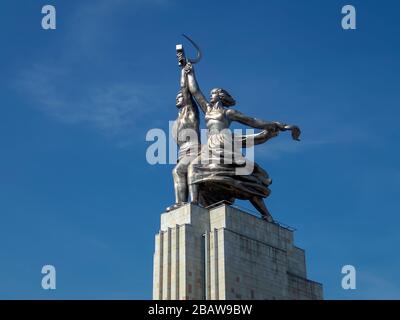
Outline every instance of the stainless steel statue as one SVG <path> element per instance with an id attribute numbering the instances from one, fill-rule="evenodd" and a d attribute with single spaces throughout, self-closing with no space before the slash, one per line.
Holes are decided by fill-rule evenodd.
<path id="1" fill-rule="evenodd" d="M 299 140 L 300 130 L 297 126 L 262 120 L 248 116 L 232 108 L 236 103 L 232 96 L 225 90 L 221 88 L 216 88 L 211 91 L 209 102 L 205 97 L 197 82 L 193 65 L 199 61 L 201 57 L 200 49 L 191 39 L 186 38 L 194 45 L 198 52 L 196 59 L 186 59 L 181 45 L 177 46 L 178 61 L 181 68 L 181 91 L 177 98 L 177 105 L 180 110 L 175 126 L 178 145 L 180 147 L 178 163 L 173 172 L 176 198 L 176 203 L 166 210 L 171 210 L 187 202 L 189 197 L 192 203 L 207 206 L 222 201 L 233 203 L 236 199 L 249 200 L 260 213 L 265 220 L 272 221 L 272 217 L 263 201 L 270 193 L 269 186 L 272 182 L 267 173 L 254 162 L 249 167 L 249 160 L 243 156 L 241 149 L 263 143 L 276 136 L 282 131 L 291 130 L 293 140 Z M 198 110 L 193 98 L 197 102 L 204 114 L 208 132 L 207 143 L 199 149 L 200 141 L 198 133 L 199 129 Z M 234 121 L 262 131 L 256 134 L 248 135 L 235 135 L 229 130 L 230 124 Z M 248 167 L 253 169 L 249 172 L 238 174 L 239 170 Z M 183 132 L 189 128 L 192 135 Z M 193 132 L 197 132 L 197 137 L 193 137 Z M 190 137 L 186 140 L 181 137 Z"/>
<path id="2" fill-rule="evenodd" d="M 188 202 L 188 165 L 198 156 L 200 148 L 199 117 L 199 113 L 198 108 L 189 91 L 187 80 L 186 71 L 182 68 L 187 64 L 182 45 L 177 45 L 178 64 L 182 66 L 181 75 L 181 88 L 176 98 L 176 105 L 179 110 L 178 115 L 173 127 L 173 135 L 179 147 L 178 162 L 173 170 L 173 174 L 175 194 L 175 204 L 167 208 L 168 211 L 175 209 Z"/>

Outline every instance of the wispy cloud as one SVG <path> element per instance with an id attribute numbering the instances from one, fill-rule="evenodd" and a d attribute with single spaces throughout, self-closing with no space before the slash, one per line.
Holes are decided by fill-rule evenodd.
<path id="1" fill-rule="evenodd" d="M 143 1 L 134 2 L 123 0 L 111 1 L 100 1 L 76 7 L 76 11 L 64 22 L 69 24 L 63 27 L 68 30 L 59 41 L 62 46 L 59 55 L 54 59 L 50 57 L 36 59 L 33 63 L 27 64 L 17 73 L 16 86 L 31 102 L 32 106 L 60 122 L 73 125 L 85 125 L 109 137 L 116 138 L 118 144 L 126 144 L 128 139 L 134 140 L 131 136 L 138 135 L 142 140 L 145 127 L 151 125 L 151 115 L 162 103 L 162 97 L 154 94 L 159 88 L 156 84 L 146 85 L 133 77 L 129 80 L 119 77 L 108 78 L 107 68 L 112 71 L 112 64 L 104 65 L 104 56 L 115 50 L 110 43 L 105 43 L 103 38 L 104 32 L 112 32 L 110 25 L 105 26 L 103 22 L 106 17 L 117 10 L 122 11 L 126 5 L 143 5 Z M 166 3 L 161 0 L 154 0 L 150 4 L 157 5 Z M 102 77 L 96 76 L 98 72 L 104 72 Z M 106 39 L 113 39 L 112 35 Z"/>
<path id="2" fill-rule="evenodd" d="M 359 126 L 343 124 L 343 123 L 339 125 L 335 120 L 330 124 L 320 124 L 316 125 L 312 123 L 304 123 L 303 132 L 300 142 L 294 141 L 290 138 L 290 133 L 282 133 L 273 140 L 261 146 L 256 146 L 255 154 L 257 158 L 275 160 L 287 154 L 291 154 L 301 152 L 306 152 L 311 149 L 342 144 L 346 144 L 366 141 L 371 138 L 367 131 Z M 304 127 L 311 132 L 304 132 Z"/>
<path id="3" fill-rule="evenodd" d="M 143 118 L 150 114 L 160 102 L 152 93 L 158 88 L 124 82 L 116 82 L 111 84 L 98 82 L 94 85 L 77 83 L 72 72 L 66 68 L 46 65 L 37 64 L 30 69 L 22 72 L 18 83 L 32 98 L 36 107 L 55 119 L 64 123 L 73 124 L 86 124 L 100 131 L 104 134 L 113 136 L 137 131 Z M 71 85 L 65 85 L 70 81 L 74 83 Z"/>

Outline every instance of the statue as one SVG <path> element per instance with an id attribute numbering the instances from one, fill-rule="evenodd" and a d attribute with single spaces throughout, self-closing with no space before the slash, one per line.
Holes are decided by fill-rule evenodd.
<path id="1" fill-rule="evenodd" d="M 173 171 L 173 175 L 175 194 L 175 204 L 174 204 L 166 209 L 167 212 L 179 207 L 188 202 L 188 167 L 191 161 L 195 159 L 198 156 L 200 144 L 199 121 L 199 113 L 197 105 L 189 91 L 185 70 L 182 67 L 181 74 L 180 90 L 178 93 L 176 99 L 176 105 L 179 110 L 178 115 L 173 127 L 173 135 L 179 147 L 178 162 Z M 186 64 L 186 60 L 182 45 L 177 45 L 177 49 L 178 65 L 183 66 Z"/>
<path id="2" fill-rule="evenodd" d="M 300 130 L 297 126 L 262 120 L 248 116 L 232 108 L 236 103 L 233 97 L 225 90 L 221 88 L 216 88 L 211 91 L 209 102 L 200 89 L 195 75 L 194 66 L 201 58 L 201 53 L 197 45 L 189 38 L 185 36 L 195 47 L 198 52 L 196 60 L 185 59 L 182 53 L 178 52 L 178 60 L 181 67 L 181 90 L 188 90 L 190 95 L 189 101 L 195 100 L 203 111 L 208 132 L 208 137 L 205 145 L 186 156 L 189 163 L 184 165 L 186 178 L 178 181 L 187 181 L 187 189 L 192 203 L 207 206 L 222 201 L 233 203 L 236 199 L 249 200 L 252 204 L 261 214 L 263 219 L 270 221 L 274 221 L 263 200 L 270 194 L 269 186 L 272 181 L 264 170 L 255 163 L 251 163 L 252 171 L 245 174 L 238 174 L 238 169 L 244 168 L 249 165 L 249 160 L 244 157 L 240 149 L 235 146 L 239 145 L 244 148 L 263 143 L 276 136 L 282 131 L 291 131 L 293 140 L 299 140 Z M 230 124 L 234 121 L 262 131 L 252 135 L 234 135 L 229 131 Z M 179 167 L 180 159 L 174 173 Z M 175 191 L 178 185 L 175 181 Z M 180 199 L 187 200 L 188 196 Z M 201 143 L 196 140 L 197 146 Z"/>

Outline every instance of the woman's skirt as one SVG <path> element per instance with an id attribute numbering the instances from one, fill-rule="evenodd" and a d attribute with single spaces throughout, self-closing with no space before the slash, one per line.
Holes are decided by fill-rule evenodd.
<path id="1" fill-rule="evenodd" d="M 199 156 L 190 164 L 188 177 L 190 184 L 197 184 L 199 187 L 199 201 L 201 205 L 206 206 L 222 201 L 233 203 L 235 199 L 249 200 L 254 197 L 260 197 L 265 198 L 271 193 L 268 187 L 272 181 L 264 170 L 255 163 L 245 158 L 241 151 L 244 140 L 249 138 L 249 136 L 234 136 L 228 132 L 209 134 L 207 145 L 203 146 Z M 256 134 L 256 138 L 261 134 Z"/>

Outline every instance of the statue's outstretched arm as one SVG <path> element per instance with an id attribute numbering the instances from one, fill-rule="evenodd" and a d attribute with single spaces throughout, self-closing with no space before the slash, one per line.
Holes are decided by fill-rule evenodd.
<path id="1" fill-rule="evenodd" d="M 275 131 L 285 131 L 290 130 L 292 133 L 292 138 L 295 140 L 299 140 L 300 130 L 297 126 L 293 125 L 289 125 L 276 122 L 267 121 L 247 116 L 240 112 L 236 110 L 232 109 L 227 109 L 226 114 L 231 121 L 236 121 L 242 124 L 255 128 L 267 130 L 272 132 Z"/>
<path id="2" fill-rule="evenodd" d="M 188 84 L 189 90 L 200 106 L 204 113 L 206 113 L 209 104 L 204 95 L 200 89 L 195 76 L 193 65 L 189 63 L 187 63 L 184 69 L 187 74 Z"/>
<path id="3" fill-rule="evenodd" d="M 228 116 L 231 121 L 236 121 L 242 124 L 247 125 L 253 128 L 264 129 L 278 129 L 279 125 L 283 126 L 283 125 L 277 122 L 272 122 L 250 117 L 236 110 L 232 109 L 228 109 L 226 112 L 227 117 Z"/>

